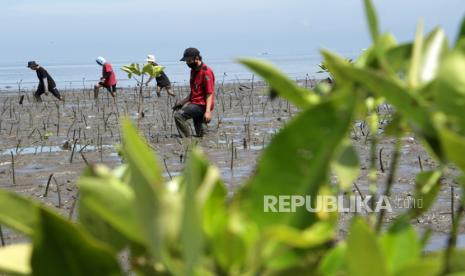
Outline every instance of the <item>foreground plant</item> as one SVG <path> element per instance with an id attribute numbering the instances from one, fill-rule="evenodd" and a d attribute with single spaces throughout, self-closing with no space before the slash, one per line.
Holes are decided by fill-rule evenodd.
<path id="1" fill-rule="evenodd" d="M 465 136 L 465 22 L 454 47 L 448 48 L 444 33 L 439 28 L 424 38 L 420 27 L 414 43 L 398 45 L 390 34 L 379 34 L 376 17 L 370 1 L 365 0 L 374 45 L 353 63 L 324 50 L 325 64 L 335 79 L 334 85 L 324 94 L 301 88 L 265 61 L 246 59 L 240 61 L 265 79 L 278 95 L 287 99 L 301 110 L 273 139 L 260 158 L 256 172 L 232 198 L 228 197 L 218 169 L 209 164 L 199 149 L 193 149 L 183 175 L 168 182 L 164 181 L 160 164 L 146 143 L 129 121 L 123 121 L 122 155 L 127 164 L 112 171 L 101 165 L 89 167 L 77 182 L 80 189 L 79 220 L 75 223 L 65 220 L 44 206 L 7 191 L 0 191 L 0 223 L 27 236 L 31 242 L 27 244 L 11 245 L 0 249 L 0 270 L 8 273 L 44 275 L 108 275 L 137 273 L 143 275 L 458 275 L 465 273 L 463 262 L 465 250 L 455 248 L 458 230 L 464 210 L 463 195 L 455 213 L 448 246 L 439 252 L 423 253 L 427 239 L 420 238 L 410 222 L 428 210 L 436 200 L 444 169 L 452 163 L 464 173 Z M 412 133 L 428 148 L 438 164 L 437 168 L 417 174 L 415 198 L 424 200 L 424 208 L 412 208 L 389 224 L 384 222 L 383 215 L 354 216 L 346 240 L 336 241 L 337 213 L 327 211 L 332 206 L 326 205 L 317 213 L 307 213 L 304 208 L 282 213 L 264 212 L 264 197 L 285 195 L 312 196 L 351 193 L 352 183 L 359 175 L 359 160 L 349 137 L 354 119 L 366 120 L 370 129 L 371 165 L 369 177 L 370 193 L 376 198 L 378 184 L 375 163 L 379 117 L 375 108 L 386 101 L 396 110 L 385 133 L 397 141 L 384 193 L 389 197 L 394 182 L 401 137 Z M 338 183 L 330 184 L 330 175 L 337 175 Z"/>

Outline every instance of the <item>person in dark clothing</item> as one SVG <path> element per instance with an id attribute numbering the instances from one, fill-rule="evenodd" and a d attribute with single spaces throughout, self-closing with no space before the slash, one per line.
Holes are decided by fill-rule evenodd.
<path id="1" fill-rule="evenodd" d="M 207 130 L 206 125 L 212 118 L 212 113 L 214 106 L 215 78 L 214 74 L 210 67 L 203 63 L 199 50 L 195 48 L 189 48 L 185 50 L 182 60 L 180 61 L 185 61 L 187 66 L 191 69 L 190 82 L 190 93 L 185 99 L 177 101 L 172 110 L 176 110 L 174 117 L 178 131 L 182 137 L 187 137 L 191 136 L 191 131 L 187 120 L 193 119 L 195 131 L 198 137 L 205 135 Z"/>
<path id="2" fill-rule="evenodd" d="M 42 67 L 34 61 L 29 61 L 27 67 L 35 71 L 39 80 L 39 84 L 37 89 L 35 93 L 34 92 L 34 97 L 37 101 L 42 102 L 41 95 L 45 93 L 47 96 L 48 92 L 51 92 L 58 100 L 63 100 L 63 98 L 56 87 L 56 83 L 55 82 L 48 72 Z"/>
<path id="3" fill-rule="evenodd" d="M 155 78 L 157 84 L 157 88 L 156 92 L 158 97 L 160 97 L 161 93 L 160 94 L 161 90 L 165 89 L 169 95 L 174 97 L 175 95 L 171 90 L 171 83 L 165 72 L 161 72 L 160 76 Z M 146 61 L 154 66 L 159 66 L 156 62 L 155 57 L 154 55 L 148 55 Z M 145 84 L 147 87 L 149 84 L 153 79 L 153 77 L 150 77 Z"/>

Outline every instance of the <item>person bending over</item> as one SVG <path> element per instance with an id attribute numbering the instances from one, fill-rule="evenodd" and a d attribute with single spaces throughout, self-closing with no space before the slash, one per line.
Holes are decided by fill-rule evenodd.
<path id="1" fill-rule="evenodd" d="M 34 61 L 29 61 L 27 67 L 34 71 L 36 71 L 37 76 L 39 80 L 39 84 L 37 89 L 35 93 L 34 92 L 34 97 L 37 101 L 42 102 L 41 95 L 45 93 L 47 96 L 48 92 L 51 92 L 58 100 L 63 100 L 63 98 L 56 87 L 56 83 L 47 71 L 47 70 L 38 64 Z"/>
<path id="2" fill-rule="evenodd" d="M 112 68 L 111 64 L 104 59 L 103 57 L 99 56 L 96 60 L 97 64 L 98 64 L 103 67 L 102 68 L 102 76 L 100 79 L 99 83 L 96 84 L 94 88 L 94 98 L 97 99 L 98 97 L 99 89 L 103 87 L 104 88 L 106 88 L 113 98 L 116 96 L 116 83 L 117 85 L 116 75 Z"/>

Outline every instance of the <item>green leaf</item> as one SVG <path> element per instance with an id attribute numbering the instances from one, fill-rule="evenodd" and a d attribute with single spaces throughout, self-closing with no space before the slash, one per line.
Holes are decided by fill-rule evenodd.
<path id="1" fill-rule="evenodd" d="M 142 73 L 147 74 L 152 77 L 156 77 L 160 76 L 160 75 L 162 71 L 163 73 L 164 67 L 160 66 L 155 66 L 149 63 L 145 65 L 144 66 L 142 72 Z"/>
<path id="2" fill-rule="evenodd" d="M 433 204 L 439 192 L 440 188 L 440 178 L 442 175 L 441 171 L 435 170 L 436 171 L 431 171 L 419 173 L 416 177 L 415 188 L 415 208 L 412 208 L 410 212 L 413 217 L 417 217 L 428 210 Z"/>
<path id="3" fill-rule="evenodd" d="M 238 271 L 244 267 L 244 264 L 248 264 L 251 266 L 249 258 L 251 251 L 259 253 L 261 251 L 257 249 L 257 241 L 258 237 L 256 229 L 251 227 L 252 225 L 241 218 L 237 211 L 232 210 L 227 213 L 226 222 L 223 228 L 218 228 L 219 231 L 215 232 L 212 238 L 208 239 L 208 248 L 210 248 L 213 254 L 215 262 L 217 262 L 223 269 L 223 271 L 230 271 L 228 272 Z"/>
<path id="4" fill-rule="evenodd" d="M 351 143 L 348 139 L 344 139 L 344 140 L 341 144 L 336 151 L 335 156 L 332 162 L 332 168 L 335 174 L 338 178 L 340 185 L 343 190 L 347 190 L 351 188 L 354 182 L 359 175 L 360 170 L 359 163 L 358 155 Z"/>
<path id="5" fill-rule="evenodd" d="M 227 202 L 227 191 L 223 182 L 220 178 L 220 173 L 217 167 L 209 166 L 202 183 L 197 192 L 197 197 L 199 204 L 203 209 L 202 213 L 203 229 L 206 235 L 213 237 L 222 229 L 227 222 L 228 217 Z"/>
<path id="6" fill-rule="evenodd" d="M 32 271 L 31 269 L 30 260 L 32 252 L 32 248 L 31 244 L 15 244 L 4 247 L 0 247 L 0 272 L 9 274 L 22 275 L 30 275 Z"/>
<path id="7" fill-rule="evenodd" d="M 265 233 L 268 238 L 274 241 L 277 241 L 286 245 L 298 248 L 310 248 L 322 245 L 328 241 L 335 238 L 335 223 L 331 221 L 321 221 L 316 223 L 307 229 L 303 230 L 299 230 L 288 226 L 283 224 L 283 225 L 272 226 L 267 229 Z"/>
<path id="8" fill-rule="evenodd" d="M 451 273 L 461 272 L 465 272 L 465 264 L 463 260 L 465 260 L 465 250 L 461 249 L 455 249 L 450 259 L 451 269 Z"/>
<path id="9" fill-rule="evenodd" d="M 347 261 L 347 246 L 345 242 L 340 242 L 337 246 L 328 251 L 325 255 L 320 263 L 318 270 L 321 275 L 330 276 L 343 275 L 342 271 L 346 271 Z"/>
<path id="10" fill-rule="evenodd" d="M 333 70 L 337 70 L 338 74 L 344 78 L 359 83 L 378 95 L 380 97 L 384 97 L 387 101 L 395 106 L 396 110 L 406 117 L 413 130 L 420 134 L 427 142 L 433 152 L 437 155 L 439 159 L 443 160 L 444 156 L 438 136 L 438 133 L 433 123 L 430 113 L 426 104 L 422 99 L 411 93 L 399 83 L 380 73 L 364 69 L 356 68 L 348 64 L 339 57 L 329 52 L 324 51 L 323 54 L 325 56 L 326 62 L 332 66 Z"/>
<path id="11" fill-rule="evenodd" d="M 420 72 L 420 79 L 421 83 L 429 82 L 436 78 L 438 73 L 441 61 L 444 55 L 445 50 L 447 50 L 447 45 L 446 38 L 444 30 L 440 28 L 436 28 L 429 36 L 426 40 L 425 43 L 422 55 L 422 62 Z"/>
<path id="12" fill-rule="evenodd" d="M 320 101 L 319 96 L 312 91 L 300 87 L 293 81 L 284 75 L 280 70 L 270 63 L 266 61 L 258 59 L 246 58 L 248 59 L 240 59 L 239 62 L 243 64 L 263 78 L 280 96 L 289 100 L 297 107 L 304 109 L 314 105 Z"/>
<path id="13" fill-rule="evenodd" d="M 32 254 L 31 263 L 34 275 L 121 275 L 121 273 L 118 262 L 115 257 L 108 248 L 93 238 L 88 234 L 76 226 L 57 215 L 43 209 L 40 209 L 40 222 L 37 228 L 33 241 L 34 248 Z"/>
<path id="14" fill-rule="evenodd" d="M 447 156 L 448 160 L 456 165 L 465 173 L 465 137 L 457 134 L 451 131 L 445 127 L 440 128 L 440 135 L 443 147 Z"/>
<path id="15" fill-rule="evenodd" d="M 95 175 L 85 175 L 78 180 L 78 185 L 81 193 L 80 208 L 80 218 L 82 221 L 82 213 L 84 212 L 97 217 L 110 225 L 130 240 L 144 245 L 145 240 L 141 234 L 140 227 L 137 220 L 137 212 L 135 208 L 135 198 L 133 190 L 127 185 L 121 182 L 109 172 L 100 172 L 101 168 L 96 167 L 94 170 Z M 88 223 L 81 223 L 89 230 L 92 225 Z"/>
<path id="16" fill-rule="evenodd" d="M 163 185 L 163 180 L 160 166 L 152 152 L 143 138 L 139 136 L 137 130 L 127 118 L 122 121 L 123 145 L 124 156 L 127 161 L 130 174 L 130 184 L 135 194 L 137 217 L 142 234 L 142 238 L 149 243 L 145 245 L 150 249 L 151 254 L 155 257 L 159 256 L 161 249 L 161 214 L 164 210 L 161 210 L 160 198 L 162 198 L 164 193 Z"/>
<path id="17" fill-rule="evenodd" d="M 414 262 L 407 264 L 398 271 L 395 275 L 398 276 L 433 276 L 440 275 L 442 268 L 442 264 L 441 260 L 437 258 L 425 257 Z"/>
<path id="18" fill-rule="evenodd" d="M 355 217 L 352 222 L 349 232 L 347 243 L 348 246 L 347 251 L 347 261 L 349 274 L 353 276 L 377 275 L 378 276 L 388 275 L 385 258 L 374 234 L 365 221 L 359 217 Z"/>
<path id="19" fill-rule="evenodd" d="M 406 72 L 409 64 L 411 63 L 411 59 L 413 50 L 413 44 L 411 43 L 404 43 L 406 44 L 401 44 L 388 50 L 386 54 L 386 58 L 388 62 L 393 70 Z"/>
<path id="20" fill-rule="evenodd" d="M 28 236 L 32 236 L 38 222 L 38 217 L 39 205 L 32 201 L 16 194 L 16 193 L 0 189 L 0 223 L 20 232 Z"/>
<path id="21" fill-rule="evenodd" d="M 370 32 L 372 39 L 374 42 L 378 40 L 379 34 L 379 30 L 378 21 L 375 9 L 371 0 L 364 0 L 365 10 L 366 15 L 368 24 L 369 26 Z"/>
<path id="22" fill-rule="evenodd" d="M 335 150 L 345 137 L 351 123 L 357 97 L 353 95 L 340 95 L 306 110 L 297 116 L 275 136 L 268 147 L 263 153 L 258 164 L 256 173 L 242 189 L 238 195 L 238 202 L 245 214 L 249 216 L 251 220 L 262 226 L 284 223 L 302 229 L 306 228 L 313 223 L 315 214 L 310 214 L 303 208 L 299 208 L 295 212 L 274 212 L 270 209 L 268 213 L 264 209 L 267 204 L 265 196 L 274 196 L 276 200 L 278 196 L 315 196 L 321 186 L 328 177 L 329 165 Z"/>
<path id="23" fill-rule="evenodd" d="M 421 61 L 421 57 L 423 50 L 423 21 L 421 20 L 418 25 L 416 35 L 415 41 L 413 45 L 413 49 L 412 58 L 408 74 L 408 83 L 410 88 L 417 88 L 419 84 L 420 73 Z"/>
<path id="24" fill-rule="evenodd" d="M 138 76 L 141 76 L 142 74 L 142 72 L 140 68 L 140 64 L 136 63 L 134 63 L 132 64 L 133 72 L 132 70 L 133 74 L 134 74 Z"/>
<path id="25" fill-rule="evenodd" d="M 454 131 L 459 133 L 465 137 L 465 75 L 462 73 L 465 72 L 465 52 L 461 52 L 456 50 L 446 56 L 440 67 L 438 78 L 434 91 L 435 107 L 439 110 L 447 115 L 447 123 L 450 124 Z"/>
<path id="26" fill-rule="evenodd" d="M 205 177 L 208 167 L 207 163 L 198 149 L 194 148 L 191 152 L 189 161 L 184 174 L 184 178 L 186 182 L 184 200 L 184 206 L 182 227 L 181 238 L 183 247 L 183 251 L 186 265 L 186 275 L 191 275 L 193 272 L 198 261 L 202 257 L 203 245 L 203 237 L 201 220 L 201 209 L 197 200 L 196 196 L 198 188 L 200 187 Z"/>
<path id="27" fill-rule="evenodd" d="M 408 264 L 413 263 L 420 257 L 421 251 L 421 246 L 418 239 L 416 231 L 410 226 L 400 229 L 395 230 L 391 230 L 383 235 L 381 238 L 381 243 L 387 265 L 389 270 L 391 274 L 398 272 L 402 268 Z"/>

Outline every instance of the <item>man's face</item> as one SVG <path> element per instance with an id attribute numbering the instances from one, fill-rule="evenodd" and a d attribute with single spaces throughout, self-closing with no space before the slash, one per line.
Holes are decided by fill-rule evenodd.
<path id="1" fill-rule="evenodd" d="M 197 69 L 198 65 L 199 58 L 198 60 L 197 56 L 196 58 L 186 58 L 186 60 L 185 61 L 187 66 L 192 69 Z"/>
<path id="2" fill-rule="evenodd" d="M 30 67 L 31 70 L 36 71 L 38 68 L 38 66 L 37 66 Z"/>
<path id="3" fill-rule="evenodd" d="M 196 58 L 186 58 L 186 60 L 185 61 L 188 66 L 191 64 L 194 64 L 196 60 L 194 59 Z"/>

